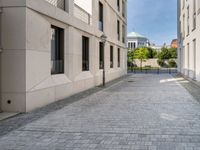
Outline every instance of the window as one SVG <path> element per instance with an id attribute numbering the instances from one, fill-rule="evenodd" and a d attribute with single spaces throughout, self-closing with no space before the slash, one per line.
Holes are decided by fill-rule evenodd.
<path id="1" fill-rule="evenodd" d="M 122 36 L 122 42 L 125 43 L 125 34 L 126 30 L 125 32 L 125 27 L 126 26 L 122 25 L 122 33 L 123 31 Z"/>
<path id="2" fill-rule="evenodd" d="M 114 65 L 113 60 L 113 46 L 110 46 L 110 68 L 113 68 Z"/>
<path id="3" fill-rule="evenodd" d="M 54 26 L 52 26 L 51 29 L 52 36 L 51 39 L 51 74 L 60 74 L 64 73 L 64 29 L 59 28 Z"/>
<path id="4" fill-rule="evenodd" d="M 103 14 L 104 16 L 103 9 L 103 5 L 100 1 L 99 3 L 99 30 L 103 31 L 104 26 L 103 25 L 103 17 L 104 19 Z"/>
<path id="5" fill-rule="evenodd" d="M 89 71 L 89 38 L 84 36 L 82 38 L 82 71 Z"/>
<path id="6" fill-rule="evenodd" d="M 193 0 L 193 30 L 197 29 L 196 28 L 196 0 Z"/>
<path id="7" fill-rule="evenodd" d="M 125 17 L 125 10 L 126 10 L 125 6 L 125 2 L 123 0 L 122 2 L 122 16 Z"/>
<path id="8" fill-rule="evenodd" d="M 135 50 L 136 47 L 136 43 L 134 41 L 134 46 L 133 46 Z"/>
<path id="9" fill-rule="evenodd" d="M 117 20 L 117 31 L 118 39 L 120 42 L 120 22 L 121 21 Z"/>
<path id="10" fill-rule="evenodd" d="M 183 39 L 185 36 L 185 15 L 183 15 L 183 25 L 182 23 L 183 27 Z"/>
<path id="11" fill-rule="evenodd" d="M 132 43 L 128 42 L 128 48 L 131 49 L 131 44 Z"/>
<path id="12" fill-rule="evenodd" d="M 117 8 L 119 12 L 120 10 L 120 0 L 117 0 Z"/>
<path id="13" fill-rule="evenodd" d="M 131 41 L 131 49 L 133 49 L 133 43 Z"/>
<path id="14" fill-rule="evenodd" d="M 104 65 L 103 62 L 104 64 L 104 46 L 102 42 L 100 42 L 99 45 L 99 69 L 103 69 Z"/>
<path id="15" fill-rule="evenodd" d="M 118 48 L 118 67 L 120 67 L 120 48 Z"/>
<path id="16" fill-rule="evenodd" d="M 187 74 L 189 77 L 190 67 L 190 44 L 188 42 L 187 47 Z"/>
<path id="17" fill-rule="evenodd" d="M 189 5 L 187 8 L 187 34 L 188 36 L 190 31 L 189 24 Z"/>
<path id="18" fill-rule="evenodd" d="M 194 60 L 193 64 L 194 62 L 193 67 L 194 67 L 193 70 L 194 74 L 193 78 L 196 79 L 196 39 L 194 39 L 193 42 L 193 62 Z"/>

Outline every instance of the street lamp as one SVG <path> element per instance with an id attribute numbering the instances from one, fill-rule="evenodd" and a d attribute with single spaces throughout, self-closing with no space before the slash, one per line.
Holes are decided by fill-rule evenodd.
<path id="1" fill-rule="evenodd" d="M 105 86 L 105 55 L 104 57 L 105 49 L 105 45 L 107 38 L 107 37 L 104 33 L 100 38 L 103 45 L 103 86 Z"/>

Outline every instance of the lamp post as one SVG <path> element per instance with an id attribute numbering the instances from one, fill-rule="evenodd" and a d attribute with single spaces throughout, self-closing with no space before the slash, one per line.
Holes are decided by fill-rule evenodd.
<path id="1" fill-rule="evenodd" d="M 102 44 L 103 42 L 103 77 L 102 82 L 103 80 L 103 86 L 105 86 L 105 55 L 104 57 L 105 53 L 105 45 L 107 38 L 108 37 L 104 34 L 100 37 Z"/>

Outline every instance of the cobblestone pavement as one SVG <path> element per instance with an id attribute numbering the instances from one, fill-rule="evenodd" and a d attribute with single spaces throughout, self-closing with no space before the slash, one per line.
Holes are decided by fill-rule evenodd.
<path id="1" fill-rule="evenodd" d="M 88 150 L 200 150 L 200 105 L 190 94 L 190 93 L 169 75 L 152 75 L 139 74 L 135 75 L 131 75 L 119 81 L 103 90 L 98 90 L 90 94 L 86 94 L 86 96 L 77 97 L 77 101 L 65 104 L 65 101 L 59 102 L 31 113 L 22 115 L 0 122 L 0 150 Z M 76 96 L 70 99 L 76 99 Z"/>

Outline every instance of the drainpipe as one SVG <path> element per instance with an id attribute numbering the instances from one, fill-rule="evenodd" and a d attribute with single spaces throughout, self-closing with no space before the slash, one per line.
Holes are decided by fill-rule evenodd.
<path id="1" fill-rule="evenodd" d="M 1 15 L 3 11 L 2 12 L 2 8 L 0 8 L 0 54 L 2 52 L 2 48 L 1 39 Z"/>
<path id="2" fill-rule="evenodd" d="M 2 51 L 2 44 L 1 44 L 1 14 L 2 14 L 2 8 L 0 8 L 0 55 Z M 1 83 L 3 83 L 1 82 L 1 78 L 0 78 L 0 112 L 2 112 L 2 101 L 1 100 L 2 100 L 2 97 L 1 97 Z M 0 65 L 0 75 L 1 75 L 1 65 Z M 2 63 L 0 62 L 0 64 Z M 1 61 L 1 58 L 0 58 Z M 0 56 L 1 57 L 1 56 Z"/>

